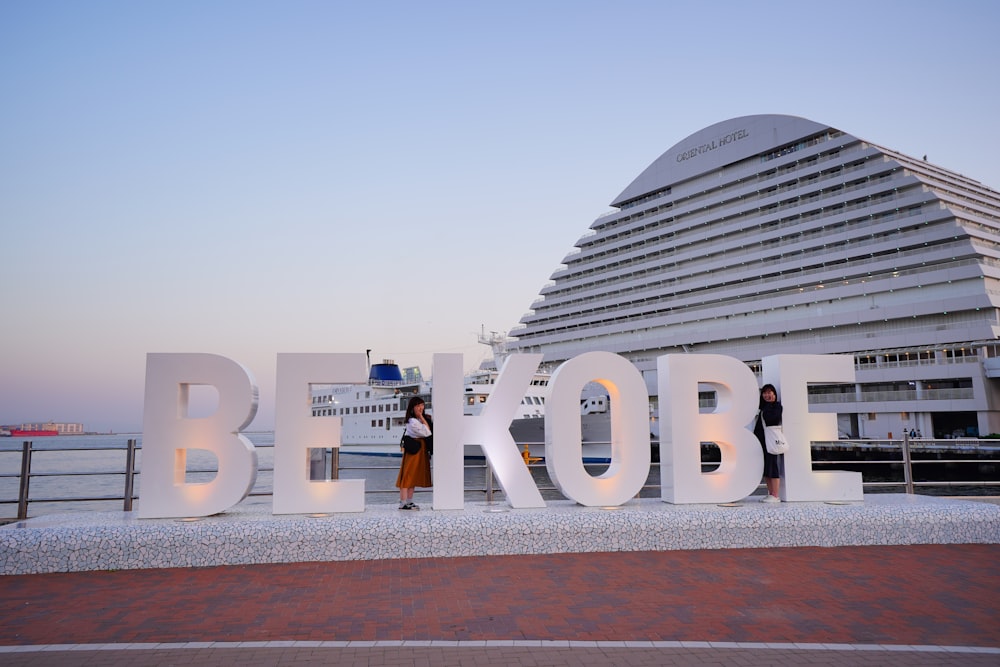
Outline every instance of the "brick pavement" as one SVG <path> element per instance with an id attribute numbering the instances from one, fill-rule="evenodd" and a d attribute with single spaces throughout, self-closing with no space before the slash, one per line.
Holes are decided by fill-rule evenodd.
<path id="1" fill-rule="evenodd" d="M 144 650 L 1 652 L 4 664 L 211 664 L 278 665 L 316 661 L 344 664 L 500 664 L 525 665 L 668 664 L 800 664 L 807 657 L 810 664 L 1000 664 L 1000 654 L 900 650 L 907 646 L 1000 648 L 1000 545 L 915 545 L 823 548 L 818 547 L 417 559 L 0 576 L 0 647 L 81 644 L 143 644 Z M 214 647 L 148 650 L 159 643 L 228 642 Z M 382 642 L 373 646 L 316 644 L 359 641 Z M 818 644 L 844 645 L 849 651 L 819 650 Z M 299 644 L 267 647 L 262 642 L 293 641 Z M 547 640 L 575 642 L 572 646 L 542 645 Z M 419 642 L 457 642 L 455 646 L 424 645 Z M 855 650 L 889 644 L 893 650 Z M 622 641 L 641 642 L 635 646 L 615 646 Z M 714 648 L 689 642 L 719 642 Z M 475 646 L 487 641 L 512 645 Z"/>

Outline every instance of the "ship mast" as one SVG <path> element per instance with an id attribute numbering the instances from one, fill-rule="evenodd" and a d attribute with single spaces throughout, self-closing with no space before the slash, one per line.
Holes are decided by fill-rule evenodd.
<path id="1" fill-rule="evenodd" d="M 503 363 L 508 355 L 508 338 L 506 333 L 493 331 L 486 333 L 485 328 L 481 326 L 481 331 L 478 338 L 479 343 L 490 346 L 492 351 L 494 364 L 498 370 L 503 366 Z"/>

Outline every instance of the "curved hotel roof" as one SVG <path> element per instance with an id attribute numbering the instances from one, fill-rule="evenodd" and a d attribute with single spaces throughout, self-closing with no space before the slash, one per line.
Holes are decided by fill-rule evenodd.
<path id="1" fill-rule="evenodd" d="M 917 158 L 912 158 L 819 123 L 784 115 L 755 115 L 728 120 L 702 129 L 664 152 L 611 202 L 615 210 L 596 219 L 513 332 L 512 351 L 542 352 L 546 362 L 557 363 L 589 350 L 606 350 L 625 355 L 651 378 L 657 355 L 695 351 L 727 354 L 751 363 L 776 353 L 863 353 L 889 349 L 918 351 L 995 341 L 1000 333 L 1000 194 L 976 181 Z"/>

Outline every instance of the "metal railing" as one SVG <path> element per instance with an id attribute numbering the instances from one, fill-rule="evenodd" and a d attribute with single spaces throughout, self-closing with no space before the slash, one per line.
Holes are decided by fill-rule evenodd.
<path id="1" fill-rule="evenodd" d="M 39 453 L 105 451 L 121 451 L 120 447 L 115 446 L 34 449 L 32 441 L 24 441 L 20 449 L 20 468 L 18 473 L 0 473 L 0 478 L 18 478 L 18 492 L 16 498 L 0 498 L 0 506 L 17 505 L 16 517 L 1 520 L 23 520 L 28 518 L 29 504 L 34 503 L 77 503 L 84 502 L 121 501 L 123 511 L 132 511 L 134 501 L 139 497 L 135 490 L 135 480 L 142 473 L 137 464 L 137 454 L 142 450 L 136 439 L 128 439 L 126 443 L 124 468 L 77 471 L 41 472 L 32 469 L 33 458 Z M 33 495 L 31 484 L 32 479 L 119 476 L 123 476 L 122 494 L 108 495 L 83 494 L 56 496 Z M 344 466 L 340 464 L 339 449 L 332 448 L 324 450 L 312 450 L 319 454 L 311 460 L 310 478 L 314 480 L 327 479 L 339 479 L 343 471 L 356 471 L 397 470 L 399 465 L 385 466 Z M 466 461 L 465 469 L 481 469 L 483 473 L 482 486 L 465 486 L 465 491 L 482 493 L 488 502 L 493 502 L 495 495 L 495 479 L 489 467 L 484 460 Z M 217 468 L 190 468 L 186 470 L 187 475 L 213 474 L 217 472 Z M 365 494 L 377 494 L 396 493 L 396 488 L 372 488 L 366 484 Z M 249 498 L 269 497 L 273 495 L 272 490 L 255 490 L 248 494 Z M 273 466 L 258 466 L 257 473 L 273 473 Z M 272 444 L 256 444 L 257 449 L 274 449 Z M 18 454 L 17 450 L 5 450 L 5 454 Z"/>
<path id="2" fill-rule="evenodd" d="M 136 439 L 128 439 L 126 443 L 126 462 L 124 470 L 112 470 L 65 472 L 36 472 L 32 470 L 32 457 L 38 450 L 33 449 L 33 441 L 23 441 L 21 451 L 20 472 L 15 475 L 18 479 L 18 497 L 13 500 L 0 498 L 0 504 L 10 504 L 17 502 L 17 520 L 27 519 L 29 502 L 74 502 L 123 501 L 123 511 L 131 511 L 136 497 L 134 493 L 134 478 L 138 471 L 135 466 L 137 445 Z M 87 495 L 68 497 L 31 497 L 31 479 L 51 477 L 67 478 L 89 476 L 107 476 L 110 475 L 124 475 L 124 487 L 122 495 Z M 119 448 L 99 447 L 83 447 L 65 451 L 110 451 Z M 12 476 L 7 474 L 0 474 L 0 478 Z M 51 449 L 46 451 L 64 451 Z"/>
<path id="3" fill-rule="evenodd" d="M 984 490 L 1000 486 L 1000 440 L 959 439 L 953 440 L 911 440 L 907 435 L 901 440 L 844 440 L 813 443 L 813 469 L 853 470 L 865 474 L 867 468 L 878 466 L 896 472 L 898 479 L 879 479 L 870 472 L 862 485 L 867 490 L 899 488 L 911 495 L 919 488 L 946 490 L 962 487 L 973 487 Z M 56 503 L 120 501 L 124 512 L 132 511 L 135 498 L 135 479 L 141 472 L 137 465 L 137 452 L 142 451 L 135 438 L 126 441 L 124 469 L 65 472 L 37 472 L 32 470 L 32 456 L 41 451 L 122 451 L 112 446 L 35 450 L 31 441 L 22 442 L 20 472 L 0 474 L 0 478 L 16 477 L 18 482 L 17 498 L 0 498 L 0 505 L 17 505 L 16 521 L 27 519 L 30 503 Z M 113 495 L 76 495 L 53 497 L 32 495 L 31 482 L 35 478 L 66 477 L 123 475 L 122 493 Z M 310 479 L 340 479 L 345 472 L 394 471 L 397 465 L 342 465 L 338 449 L 330 448 L 313 460 Z M 482 470 L 482 483 L 470 486 L 466 476 L 465 492 L 482 493 L 488 503 L 494 502 L 499 494 L 491 468 L 485 460 L 466 458 L 465 470 Z M 980 468 L 979 479 L 931 479 L 924 475 L 915 476 L 913 471 L 932 466 L 960 468 L 974 465 Z M 702 443 L 702 470 L 708 472 L 718 465 L 718 460 L 713 460 L 712 443 Z M 558 493 L 546 474 L 538 474 L 535 479 L 540 491 Z M 395 487 L 379 488 L 366 485 L 365 494 L 386 494 L 397 492 Z M 659 484 L 654 482 L 643 486 L 641 494 L 658 495 Z M 659 463 L 654 461 L 647 481 L 659 479 Z M 269 497 L 272 490 L 252 490 L 248 497 Z M 853 453 L 855 458 L 829 458 L 830 452 Z M 215 468 L 188 469 L 189 474 L 218 472 Z M 526 463 L 531 470 L 545 471 L 545 463 Z M 273 467 L 261 466 L 257 472 L 273 473 Z M 608 464 L 591 464 L 591 469 L 600 470 Z M 264 443 L 257 448 L 274 448 Z M 6 450 L 6 454 L 16 454 L 17 450 Z M 817 459 L 817 452 L 823 452 L 823 456 Z M 953 458 L 956 454 L 968 458 Z"/>

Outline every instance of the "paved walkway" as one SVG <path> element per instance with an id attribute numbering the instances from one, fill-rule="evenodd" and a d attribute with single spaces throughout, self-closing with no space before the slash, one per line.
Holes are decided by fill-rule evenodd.
<path id="1" fill-rule="evenodd" d="M 0 661 L 5 665 L 242 665 L 246 667 L 319 663 L 357 665 L 689 665 L 1000 665 L 1000 545 L 916 545 L 821 548 L 817 547 L 543 555 L 360 561 L 0 576 Z"/>

